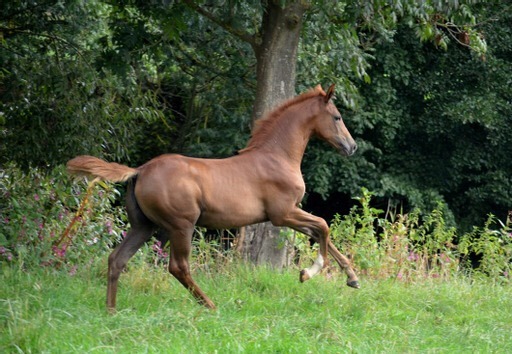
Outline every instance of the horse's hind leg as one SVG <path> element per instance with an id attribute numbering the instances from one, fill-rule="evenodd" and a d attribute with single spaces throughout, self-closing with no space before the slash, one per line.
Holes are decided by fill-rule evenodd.
<path id="1" fill-rule="evenodd" d="M 191 276 L 189 264 L 189 257 L 191 252 L 192 242 L 192 236 L 194 228 L 193 225 L 182 229 L 178 229 L 174 228 L 168 232 L 170 243 L 170 252 L 169 271 L 184 287 L 188 289 L 198 302 L 211 309 L 215 309 L 216 308 L 214 304 L 195 282 Z"/>
<path id="2" fill-rule="evenodd" d="M 155 229 L 155 225 L 143 214 L 135 198 L 134 191 L 135 180 L 130 180 L 128 184 L 126 203 L 126 207 L 131 228 L 121 243 L 110 255 L 108 259 L 108 266 L 107 305 L 107 309 L 111 312 L 115 312 L 118 280 L 121 273 L 129 260 L 143 244 L 150 239 Z"/>
<path id="3" fill-rule="evenodd" d="M 126 236 L 121 243 L 110 255 L 108 259 L 108 274 L 107 297 L 107 309 L 111 312 L 115 312 L 118 280 L 121 273 L 129 260 L 144 243 L 150 239 L 153 232 L 153 225 L 149 224 L 138 225 L 134 225 L 128 232 Z"/>

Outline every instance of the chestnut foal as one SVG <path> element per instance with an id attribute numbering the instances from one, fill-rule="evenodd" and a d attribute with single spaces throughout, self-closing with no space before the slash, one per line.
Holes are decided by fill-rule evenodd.
<path id="1" fill-rule="evenodd" d="M 319 86 L 282 104 L 258 121 L 248 145 L 238 155 L 222 159 L 202 159 L 173 154 L 159 156 L 137 168 L 107 162 L 91 156 L 78 156 L 67 163 L 68 171 L 73 174 L 86 175 L 113 182 L 128 182 L 126 207 L 131 227 L 126 236 L 109 257 L 108 268 L 107 309 L 115 311 L 117 287 L 120 274 L 130 258 L 157 231 L 170 241 L 170 255 L 169 270 L 192 294 L 198 301 L 207 307 L 214 309 L 215 305 L 193 280 L 189 268 L 192 237 L 195 225 L 216 229 L 234 228 L 270 220 L 275 226 L 286 226 L 308 235 L 320 243 L 319 254 L 313 265 L 300 273 L 300 281 L 305 281 L 319 273 L 327 264 L 328 251 L 348 276 L 347 285 L 355 288 L 359 287 L 358 279 L 348 260 L 336 248 L 329 239 L 329 228 L 325 220 L 307 213 L 298 207 L 305 193 L 305 186 L 301 171 L 301 162 L 307 143 L 313 135 L 326 141 L 343 154 L 349 156 L 355 152 L 357 145 L 346 128 L 339 112 L 331 100 L 334 93 L 334 84 L 326 92 Z"/>

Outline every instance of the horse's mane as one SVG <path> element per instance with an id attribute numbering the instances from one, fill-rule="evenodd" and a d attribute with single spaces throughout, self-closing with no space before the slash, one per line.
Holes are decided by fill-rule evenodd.
<path id="1" fill-rule="evenodd" d="M 326 94 L 319 84 L 318 86 L 304 93 L 285 101 L 259 119 L 255 121 L 251 137 L 246 147 L 238 152 L 241 153 L 248 151 L 260 146 L 260 143 L 266 141 L 269 134 L 274 131 L 277 123 L 284 112 L 294 105 L 302 103 L 306 100 L 320 95 L 325 96 Z"/>

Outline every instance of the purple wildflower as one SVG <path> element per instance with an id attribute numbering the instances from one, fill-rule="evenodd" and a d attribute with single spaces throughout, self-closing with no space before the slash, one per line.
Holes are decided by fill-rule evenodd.
<path id="1" fill-rule="evenodd" d="M 108 220 L 105 225 L 107 229 L 108 234 L 111 235 L 113 232 L 112 226 L 112 222 L 109 220 Z"/>
<path id="2" fill-rule="evenodd" d="M 165 250 L 161 248 L 161 243 L 160 241 L 156 241 L 153 245 L 153 249 L 156 253 L 158 258 L 162 259 L 166 259 L 168 257 L 168 253 L 164 251 Z"/>
<path id="3" fill-rule="evenodd" d="M 445 263 L 449 263 L 450 261 L 450 260 L 449 256 L 444 253 L 441 253 L 440 256 L 441 261 Z"/>
<path id="4" fill-rule="evenodd" d="M 65 245 L 64 245 L 60 248 L 56 246 L 53 246 L 53 250 L 55 255 L 58 257 L 64 258 L 66 253 L 67 246 Z"/>
<path id="5" fill-rule="evenodd" d="M 415 252 L 411 251 L 410 251 L 408 256 L 407 258 L 408 260 L 413 262 L 418 260 L 419 258 L 419 257 Z"/>
<path id="6" fill-rule="evenodd" d="M 161 244 L 161 241 L 156 241 L 153 245 L 153 249 L 154 251 L 158 251 L 162 248 L 160 248 Z"/>

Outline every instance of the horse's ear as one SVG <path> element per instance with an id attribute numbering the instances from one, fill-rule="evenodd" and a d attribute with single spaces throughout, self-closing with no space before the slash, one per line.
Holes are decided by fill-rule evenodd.
<path id="1" fill-rule="evenodd" d="M 335 84 L 332 84 L 329 88 L 326 95 L 324 99 L 326 104 L 329 100 L 333 97 L 335 89 Z"/>
<path id="2" fill-rule="evenodd" d="M 314 91 L 323 92 L 323 89 L 321 85 L 319 84 L 315 86 Z"/>

